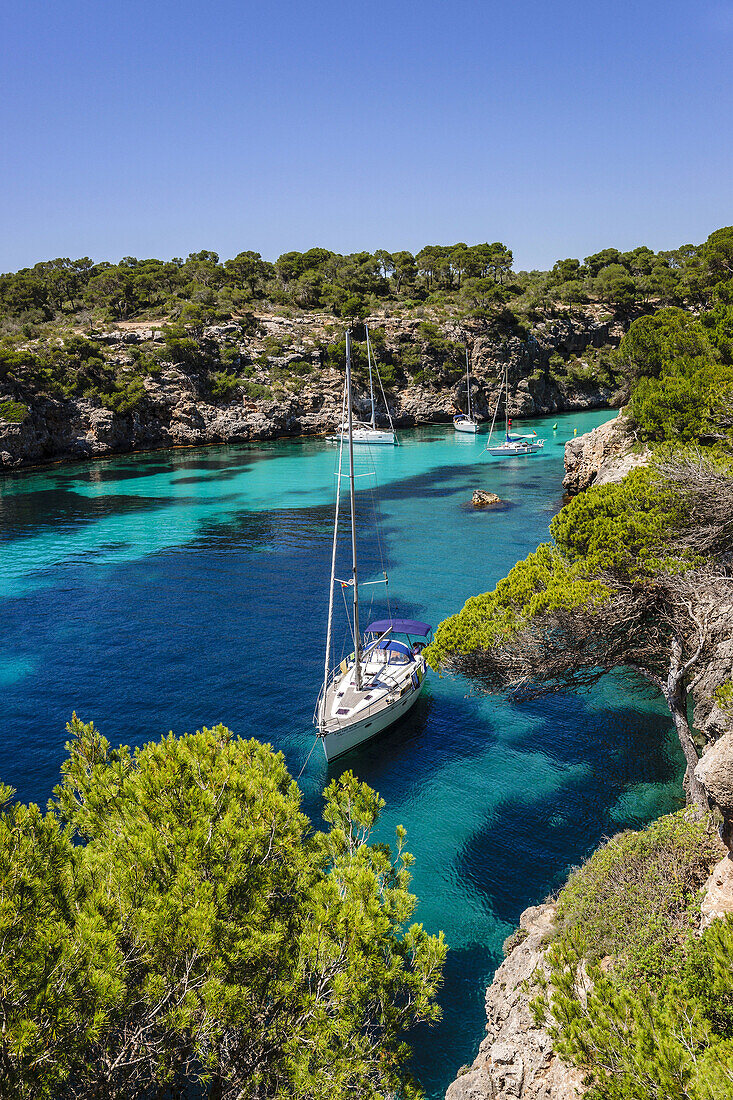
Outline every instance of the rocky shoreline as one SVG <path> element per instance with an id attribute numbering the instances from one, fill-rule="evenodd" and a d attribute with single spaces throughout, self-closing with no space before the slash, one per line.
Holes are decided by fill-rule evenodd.
<path id="1" fill-rule="evenodd" d="M 333 334 L 336 318 L 307 315 L 293 319 L 260 313 L 255 335 L 244 336 L 237 325 L 211 326 L 199 338 L 221 346 L 235 342 L 243 359 L 257 366 L 249 373 L 255 389 L 272 389 L 271 397 L 249 396 L 245 387 L 226 401 L 212 401 L 195 372 L 172 363 L 144 381 L 145 399 L 130 413 L 116 412 L 84 397 L 67 399 L 0 389 L 0 398 L 24 402 L 29 410 L 23 421 L 0 420 L 0 471 L 53 462 L 176 447 L 189 447 L 324 434 L 335 429 L 341 414 L 342 374 L 322 361 L 323 340 Z M 517 418 L 609 406 L 616 399 L 612 385 L 599 383 L 579 357 L 589 350 L 616 346 L 626 324 L 602 319 L 590 313 L 546 319 L 535 326 L 530 337 L 514 329 L 502 330 L 479 321 L 453 320 L 440 324 L 441 337 L 468 345 L 472 367 L 472 403 L 480 419 L 492 417 L 505 368 L 509 374 L 509 414 Z M 433 369 L 431 382 L 411 377 L 387 390 L 390 410 L 397 428 L 448 422 L 465 401 L 465 381 L 446 381 Z M 152 348 L 162 340 L 161 329 L 132 323 L 87 335 L 102 345 L 109 360 L 118 365 L 132 364 L 134 350 Z M 384 332 L 387 352 L 397 354 L 411 343 L 430 373 L 430 352 L 421 343 L 420 319 L 379 316 L 368 319 Z M 273 377 L 304 361 L 311 369 L 296 385 L 273 385 Z M 356 413 L 367 414 L 368 393 L 363 383 L 355 388 Z M 275 344 L 279 354 L 267 356 Z"/>
<path id="2" fill-rule="evenodd" d="M 486 1035 L 471 1066 L 465 1067 L 446 1091 L 446 1100 L 578 1100 L 586 1091 L 580 1071 L 564 1062 L 554 1051 L 549 1033 L 535 1021 L 530 1005 L 536 993 L 533 979 L 548 972 L 546 953 L 555 933 L 556 905 L 550 901 L 523 911 L 511 948 L 486 992 Z M 694 773 L 705 789 L 712 810 L 721 824 L 721 860 L 712 870 L 700 898 L 700 929 L 713 919 L 733 913 L 733 718 L 714 701 L 716 688 L 733 680 L 733 647 L 729 625 L 733 617 L 733 606 L 717 607 L 713 633 L 718 638 L 712 657 L 694 689 L 694 724 L 709 743 Z M 648 450 L 637 448 L 627 418 L 620 414 L 617 418 L 566 444 L 564 488 L 571 496 L 593 484 L 608 484 L 622 480 L 632 469 L 649 461 Z"/>

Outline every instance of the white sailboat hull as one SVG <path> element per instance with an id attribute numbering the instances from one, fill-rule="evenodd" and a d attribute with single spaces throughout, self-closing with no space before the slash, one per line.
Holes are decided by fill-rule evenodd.
<path id="1" fill-rule="evenodd" d="M 346 387 L 343 406 L 348 418 L 339 424 L 340 449 L 338 465 L 324 681 L 316 706 L 314 721 L 328 761 L 337 759 L 391 726 L 409 710 L 418 698 L 424 681 L 426 666 L 422 651 L 432 631 L 428 624 L 410 619 L 375 620 L 367 628 L 363 640 L 359 628 L 359 591 L 357 567 L 355 478 L 353 446 L 355 442 L 397 444 L 394 431 L 380 431 L 375 427 L 373 393 L 372 389 L 372 422 L 354 424 L 352 410 L 351 375 L 351 330 L 346 332 Z M 353 637 L 356 650 L 330 672 L 334 592 L 336 581 L 337 548 L 343 442 L 348 443 L 350 512 L 352 549 Z M 407 640 L 402 641 L 394 637 L 394 632 L 404 634 Z M 423 640 L 413 642 L 412 635 Z M 367 350 L 369 356 L 369 342 L 367 329 Z M 350 582 L 340 581 L 344 588 Z"/>
<path id="2" fill-rule="evenodd" d="M 393 445 L 397 444 L 397 437 L 395 432 L 391 430 L 385 430 L 355 427 L 352 433 L 352 440 L 354 444 L 382 445 Z M 342 434 L 338 434 L 329 438 L 330 441 L 338 443 L 339 441 L 348 442 L 348 434 L 345 430 Z"/>
<path id="3" fill-rule="evenodd" d="M 321 696 L 317 708 L 317 726 L 328 761 L 341 756 L 390 727 L 406 713 L 418 698 L 424 681 L 426 670 L 425 660 L 420 652 L 408 656 L 409 647 L 402 643 L 382 639 L 382 644 L 374 643 L 367 648 L 363 664 L 360 663 L 361 680 L 358 688 L 353 654 L 336 669 Z"/>
<path id="4" fill-rule="evenodd" d="M 536 442 L 507 443 L 491 447 L 487 447 L 487 452 L 494 457 L 510 457 L 523 456 L 541 451 L 544 446 L 544 440 L 540 440 Z"/>
<path id="5" fill-rule="evenodd" d="M 454 426 L 455 430 L 460 432 L 474 434 L 478 433 L 480 429 L 478 424 L 476 422 L 465 419 L 463 420 L 454 420 Z"/>
<path id="6" fill-rule="evenodd" d="M 356 428 L 353 433 L 353 442 L 365 444 L 379 444 L 392 445 L 396 443 L 396 436 L 395 431 L 374 429 L 360 429 Z"/>
<path id="7" fill-rule="evenodd" d="M 418 686 L 375 714 L 366 716 L 352 724 L 331 732 L 321 734 L 324 751 L 327 760 L 331 762 L 375 737 L 390 727 L 404 716 L 418 700 L 424 683 L 424 678 Z"/>

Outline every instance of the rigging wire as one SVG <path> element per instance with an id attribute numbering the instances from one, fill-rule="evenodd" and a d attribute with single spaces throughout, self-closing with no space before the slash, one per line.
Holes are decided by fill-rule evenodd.
<path id="1" fill-rule="evenodd" d="M 393 422 L 377 363 L 376 355 L 371 349 L 368 326 L 365 325 L 368 359 L 371 355 L 370 364 L 373 359 L 374 366 L 388 418 L 390 426 L 395 438 L 395 442 L 399 445 L 399 441 L 395 431 Z M 370 366 L 370 380 L 371 378 L 371 364 Z"/>
<path id="2" fill-rule="evenodd" d="M 341 588 L 346 614 L 347 621 L 352 641 L 354 645 L 354 649 L 356 649 L 356 643 L 354 629 L 351 618 L 349 614 L 349 609 L 346 597 L 346 589 L 348 586 L 342 583 Z"/>
<path id="3" fill-rule="evenodd" d="M 385 554 L 382 535 L 382 529 L 378 490 L 379 486 L 374 457 L 371 446 L 367 445 L 369 456 L 372 466 L 374 480 L 370 488 L 372 507 L 380 568 L 385 580 L 385 591 L 388 613 L 388 617 L 392 618 L 388 573 L 385 563 Z"/>
<path id="4" fill-rule="evenodd" d="M 494 430 L 495 423 L 500 405 L 503 386 L 503 383 L 498 395 L 490 430 L 487 442 L 481 454 L 488 450 Z M 508 392 L 505 396 L 505 400 L 508 401 Z"/>
<path id="5" fill-rule="evenodd" d="M 369 484 L 363 487 L 365 492 L 368 490 L 371 507 L 371 516 L 367 518 L 364 514 L 364 506 L 358 508 L 364 527 L 369 526 L 375 535 L 380 571 L 385 581 L 367 581 L 362 584 L 384 583 L 388 616 L 392 618 L 392 609 L 389 590 L 389 579 L 385 561 L 386 557 L 379 504 L 378 481 L 372 446 L 368 443 L 359 446 L 354 455 L 355 478 L 370 478 Z M 348 628 L 342 640 L 341 655 L 343 659 L 349 637 L 355 650 L 356 642 L 352 618 L 346 593 L 346 587 L 342 584 L 342 594 Z M 339 484 L 343 477 L 341 461 L 343 446 L 343 426 L 346 420 L 346 389 L 344 389 L 340 435 L 340 445 L 338 475 Z M 390 423 L 393 429 L 393 423 L 375 359 L 374 365 Z M 336 550 L 336 532 L 334 532 L 334 543 L 332 553 L 332 581 L 331 598 L 336 580 L 335 570 Z M 370 604 L 370 612 L 374 610 L 374 592 Z M 329 631 L 332 624 L 332 610 L 329 612 Z"/>

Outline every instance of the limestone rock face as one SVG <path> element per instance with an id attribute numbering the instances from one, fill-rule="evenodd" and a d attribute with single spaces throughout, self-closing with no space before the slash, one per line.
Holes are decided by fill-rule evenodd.
<path id="1" fill-rule="evenodd" d="M 649 463 L 649 452 L 646 448 L 636 453 L 632 453 L 633 439 L 628 419 L 621 414 L 614 419 L 568 442 L 565 447 L 565 476 L 562 484 L 566 492 L 574 495 L 593 484 L 599 485 L 620 482 L 631 470 Z"/>
<path id="2" fill-rule="evenodd" d="M 713 870 L 703 889 L 703 895 L 701 903 L 701 931 L 709 926 L 713 920 L 727 916 L 733 912 L 733 860 L 728 852 L 720 861 Z"/>
<path id="3" fill-rule="evenodd" d="M 722 709 L 715 700 L 715 690 L 733 679 L 733 604 L 725 602 L 717 608 L 711 627 L 712 638 L 711 655 L 706 664 L 703 673 L 694 690 L 694 726 L 703 733 L 708 741 L 717 741 L 733 728 L 733 714 L 727 709 Z"/>
<path id="4" fill-rule="evenodd" d="M 726 733 L 706 749 L 695 770 L 695 778 L 703 785 L 711 805 L 719 810 L 723 820 L 721 831 L 721 838 L 728 848 L 733 852 L 733 730 Z"/>
<path id="5" fill-rule="evenodd" d="M 0 422 L 0 470 L 68 458 L 81 458 L 160 447 L 201 445 L 333 432 L 341 415 L 343 374 L 323 364 L 322 345 L 333 339 L 337 318 L 313 313 L 287 317 L 262 312 L 256 316 L 257 330 L 245 335 L 238 324 L 213 325 L 203 329 L 203 341 L 236 343 L 243 363 L 251 364 L 250 378 L 257 386 L 273 386 L 273 396 L 251 398 L 238 391 L 227 401 L 213 402 L 200 375 L 170 363 L 156 376 L 144 379 L 145 398 L 132 412 L 114 412 L 83 399 L 52 399 L 0 389 L 0 398 L 22 399 L 31 409 L 24 424 Z M 585 349 L 616 343 L 622 334 L 589 310 L 584 314 L 540 322 L 531 336 L 481 319 L 434 319 L 445 338 L 468 346 L 471 357 L 472 407 L 482 421 L 493 417 L 506 366 L 511 380 L 508 398 L 509 415 L 516 417 L 606 406 L 614 395 L 607 386 L 552 373 L 549 360 L 554 353 L 581 355 Z M 391 415 L 397 427 L 449 422 L 457 409 L 466 410 L 465 380 L 445 371 L 422 334 L 423 319 L 391 316 L 386 311 L 368 319 L 384 331 L 387 350 L 398 360 L 406 344 L 420 348 L 421 375 L 388 392 Z M 135 348 L 162 342 L 161 322 L 122 322 L 113 329 L 86 334 L 105 346 L 105 353 L 112 363 L 130 366 Z M 313 364 L 299 381 L 279 384 L 277 370 L 296 362 Z M 366 382 L 362 379 L 354 383 L 355 411 L 362 417 L 370 413 Z M 387 422 L 382 410 L 378 422 Z"/>
<path id="6" fill-rule="evenodd" d="M 520 919 L 520 926 L 527 934 L 498 969 L 486 997 L 487 1035 L 481 1044 L 476 1060 L 467 1072 L 461 1074 L 448 1088 L 445 1100 L 576 1100 L 583 1095 L 582 1073 L 562 1061 L 553 1051 L 551 1039 L 545 1030 L 535 1024 L 529 1006 L 533 996 L 531 980 L 537 969 L 545 967 L 544 954 L 554 924 L 555 908 L 554 904 L 545 904 L 525 910 Z M 522 988 L 527 981 L 529 989 Z"/>

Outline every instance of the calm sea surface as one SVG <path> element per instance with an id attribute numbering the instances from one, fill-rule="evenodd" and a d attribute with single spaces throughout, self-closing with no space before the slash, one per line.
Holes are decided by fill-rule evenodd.
<path id="1" fill-rule="evenodd" d="M 0 698 L 2 702 L 1 779 L 17 788 L 20 798 L 46 803 L 64 755 L 65 725 L 73 710 L 96 723 L 111 742 L 137 745 L 172 730 L 177 733 L 222 721 L 243 736 L 254 736 L 282 750 L 296 776 L 313 745 L 312 711 L 322 676 L 337 448 L 324 442 L 304 440 L 161 453 L 101 461 L 0 478 Z M 318 746 L 301 777 L 308 810 L 318 820 L 320 792 L 330 777 L 349 767 L 387 799 L 379 837 L 388 841 L 401 822 L 416 860 L 413 888 L 420 898 L 418 917 L 431 930 L 444 929 L 450 947 L 439 1027 L 416 1035 L 415 1071 L 431 1097 L 440 1097 L 460 1065 L 471 1061 L 484 1031 L 483 994 L 522 908 L 542 900 L 605 834 L 643 823 L 680 804 L 682 763 L 665 709 L 619 681 L 607 681 L 588 696 L 556 697 L 519 707 L 471 693 L 468 683 L 431 676 L 418 704 L 401 726 L 329 769 Z M 436 624 L 473 594 L 486 590 L 541 541 L 560 506 L 564 442 L 610 418 L 604 411 L 547 418 L 532 425 L 549 440 L 542 455 L 501 462 L 481 453 L 484 443 L 442 427 L 403 432 L 401 448 L 374 447 L 373 464 L 362 454 L 359 502 L 363 580 L 379 576 L 382 553 L 389 566 L 391 610 Z M 467 504 L 478 486 L 497 492 L 509 507 L 475 512 Z M 365 614 L 387 612 L 383 586 L 364 586 Z M 337 655 L 348 650 L 340 592 L 335 640 Z M 375 525 L 371 492 L 377 481 L 380 522 Z"/>

